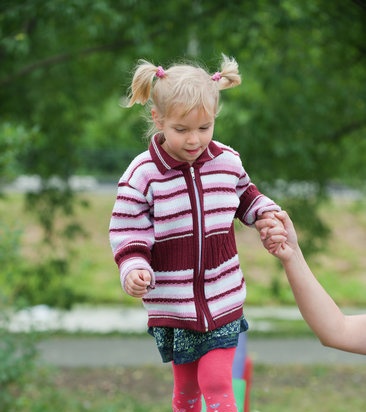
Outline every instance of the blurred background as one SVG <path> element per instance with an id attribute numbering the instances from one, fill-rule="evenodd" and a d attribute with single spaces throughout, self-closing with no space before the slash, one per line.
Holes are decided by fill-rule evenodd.
<path id="1" fill-rule="evenodd" d="M 123 109 L 119 104 L 128 91 L 134 67 L 140 57 L 165 67 L 176 61 L 193 60 L 205 65 L 213 74 L 218 68 L 222 52 L 237 59 L 243 79 L 240 87 L 222 93 L 222 110 L 216 123 L 215 138 L 239 150 L 246 169 L 258 187 L 289 211 L 301 233 L 302 245 L 308 255 L 321 250 L 330 234 L 330 227 L 320 210 L 335 193 L 360 200 L 365 187 L 366 114 L 366 23 L 365 2 L 312 0 L 306 2 L 261 0 L 256 2 L 194 1 L 163 2 L 128 0 L 97 0 L 3 1 L 0 6 L 1 39 L 0 44 L 0 187 L 4 195 L 12 187 L 13 192 L 0 200 L 0 227 L 1 293 L 5 298 L 31 304 L 44 303 L 69 307 L 73 302 L 93 298 L 106 301 L 117 298 L 92 296 L 90 281 L 93 270 L 100 271 L 98 278 L 115 278 L 111 272 L 114 268 L 109 248 L 102 250 L 111 266 L 98 269 L 98 248 L 108 243 L 108 224 L 118 179 L 134 156 L 146 149 L 144 108 Z M 92 236 L 97 236 L 100 242 L 86 251 L 84 260 L 80 260 L 81 248 L 86 248 Z M 361 202 L 350 214 L 363 213 Z M 98 187 L 111 189 L 104 197 Z"/>
<path id="2" fill-rule="evenodd" d="M 3 308 L 43 305 L 65 309 L 81 303 L 92 305 L 140 305 L 121 293 L 117 271 L 108 242 L 108 227 L 118 179 L 134 156 L 146 149 L 144 108 L 137 106 L 127 110 L 119 105 L 128 91 L 135 65 L 141 57 L 164 67 L 179 60 L 198 61 L 213 73 L 218 70 L 222 52 L 237 59 L 242 76 L 242 86 L 222 92 L 222 109 L 216 123 L 215 138 L 240 151 L 244 166 L 257 186 L 289 212 L 296 225 L 304 251 L 328 291 L 343 305 L 366 307 L 364 246 L 366 239 L 365 188 L 366 116 L 366 6 L 363 0 L 254 1 L 190 0 L 169 1 L 135 0 L 1 0 L 0 5 L 0 296 Z M 263 251 L 254 231 L 238 227 L 238 244 L 250 290 L 247 301 L 254 305 L 288 305 L 294 302 L 279 265 Z"/>

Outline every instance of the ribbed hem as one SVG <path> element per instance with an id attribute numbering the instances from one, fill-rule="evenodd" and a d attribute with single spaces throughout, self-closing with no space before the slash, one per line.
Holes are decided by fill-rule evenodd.
<path id="1" fill-rule="evenodd" d="M 242 306 L 227 314 L 221 315 L 213 319 L 212 326 L 207 329 L 198 323 L 197 319 L 193 319 L 191 320 L 175 318 L 163 314 L 159 316 L 157 315 L 153 317 L 149 316 L 148 323 L 148 327 L 165 327 L 180 328 L 194 330 L 200 332 L 205 332 L 209 331 L 214 330 L 229 323 L 242 317 L 243 315 L 243 308 Z"/>

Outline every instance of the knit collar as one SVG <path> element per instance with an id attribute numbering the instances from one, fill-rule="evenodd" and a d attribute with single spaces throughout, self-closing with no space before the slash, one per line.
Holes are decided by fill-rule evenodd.
<path id="1" fill-rule="evenodd" d="M 175 169 L 180 170 L 189 168 L 190 164 L 187 162 L 178 161 L 172 157 L 164 150 L 159 142 L 159 132 L 153 136 L 150 144 L 149 149 L 150 154 L 154 162 L 157 166 L 160 172 L 164 174 L 171 169 Z M 204 163 L 213 159 L 219 155 L 223 152 L 221 148 L 213 141 L 211 141 L 208 146 L 195 162 L 191 165 L 195 168 L 200 168 Z"/>

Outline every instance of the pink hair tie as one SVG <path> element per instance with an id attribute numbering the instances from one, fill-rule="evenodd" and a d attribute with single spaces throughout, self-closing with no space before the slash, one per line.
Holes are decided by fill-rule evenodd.
<path id="1" fill-rule="evenodd" d="M 156 77 L 161 78 L 165 77 L 165 72 L 163 68 L 161 67 L 163 66 L 158 66 L 155 74 Z"/>
<path id="2" fill-rule="evenodd" d="M 213 81 L 219 81 L 222 77 L 220 72 L 216 72 L 215 74 L 214 72 L 214 76 L 213 74 L 211 78 Z"/>

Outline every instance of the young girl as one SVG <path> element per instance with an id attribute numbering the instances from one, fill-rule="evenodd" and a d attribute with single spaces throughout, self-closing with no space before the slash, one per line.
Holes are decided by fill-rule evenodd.
<path id="1" fill-rule="evenodd" d="M 239 263 L 234 234 L 233 218 L 239 218 L 245 225 L 252 226 L 259 217 L 265 217 L 266 212 L 281 210 L 274 202 L 260 193 L 244 169 L 237 152 L 213 139 L 215 119 L 218 113 L 220 90 L 239 85 L 241 81 L 236 61 L 223 56 L 221 71 L 211 75 L 198 66 L 176 64 L 165 70 L 146 61 L 140 60 L 133 78 L 128 106 L 150 103 L 153 136 L 148 150 L 134 159 L 119 181 L 118 192 L 110 224 L 110 240 L 116 263 L 119 268 L 122 287 L 131 296 L 142 299 L 148 314 L 149 333 L 154 336 L 164 363 L 172 361 L 174 378 L 173 411 L 201 412 L 201 393 L 210 411 L 228 412 L 237 411 L 232 388 L 232 364 L 239 333 L 248 328 L 243 315 L 243 305 L 246 293 L 245 283 Z"/>

